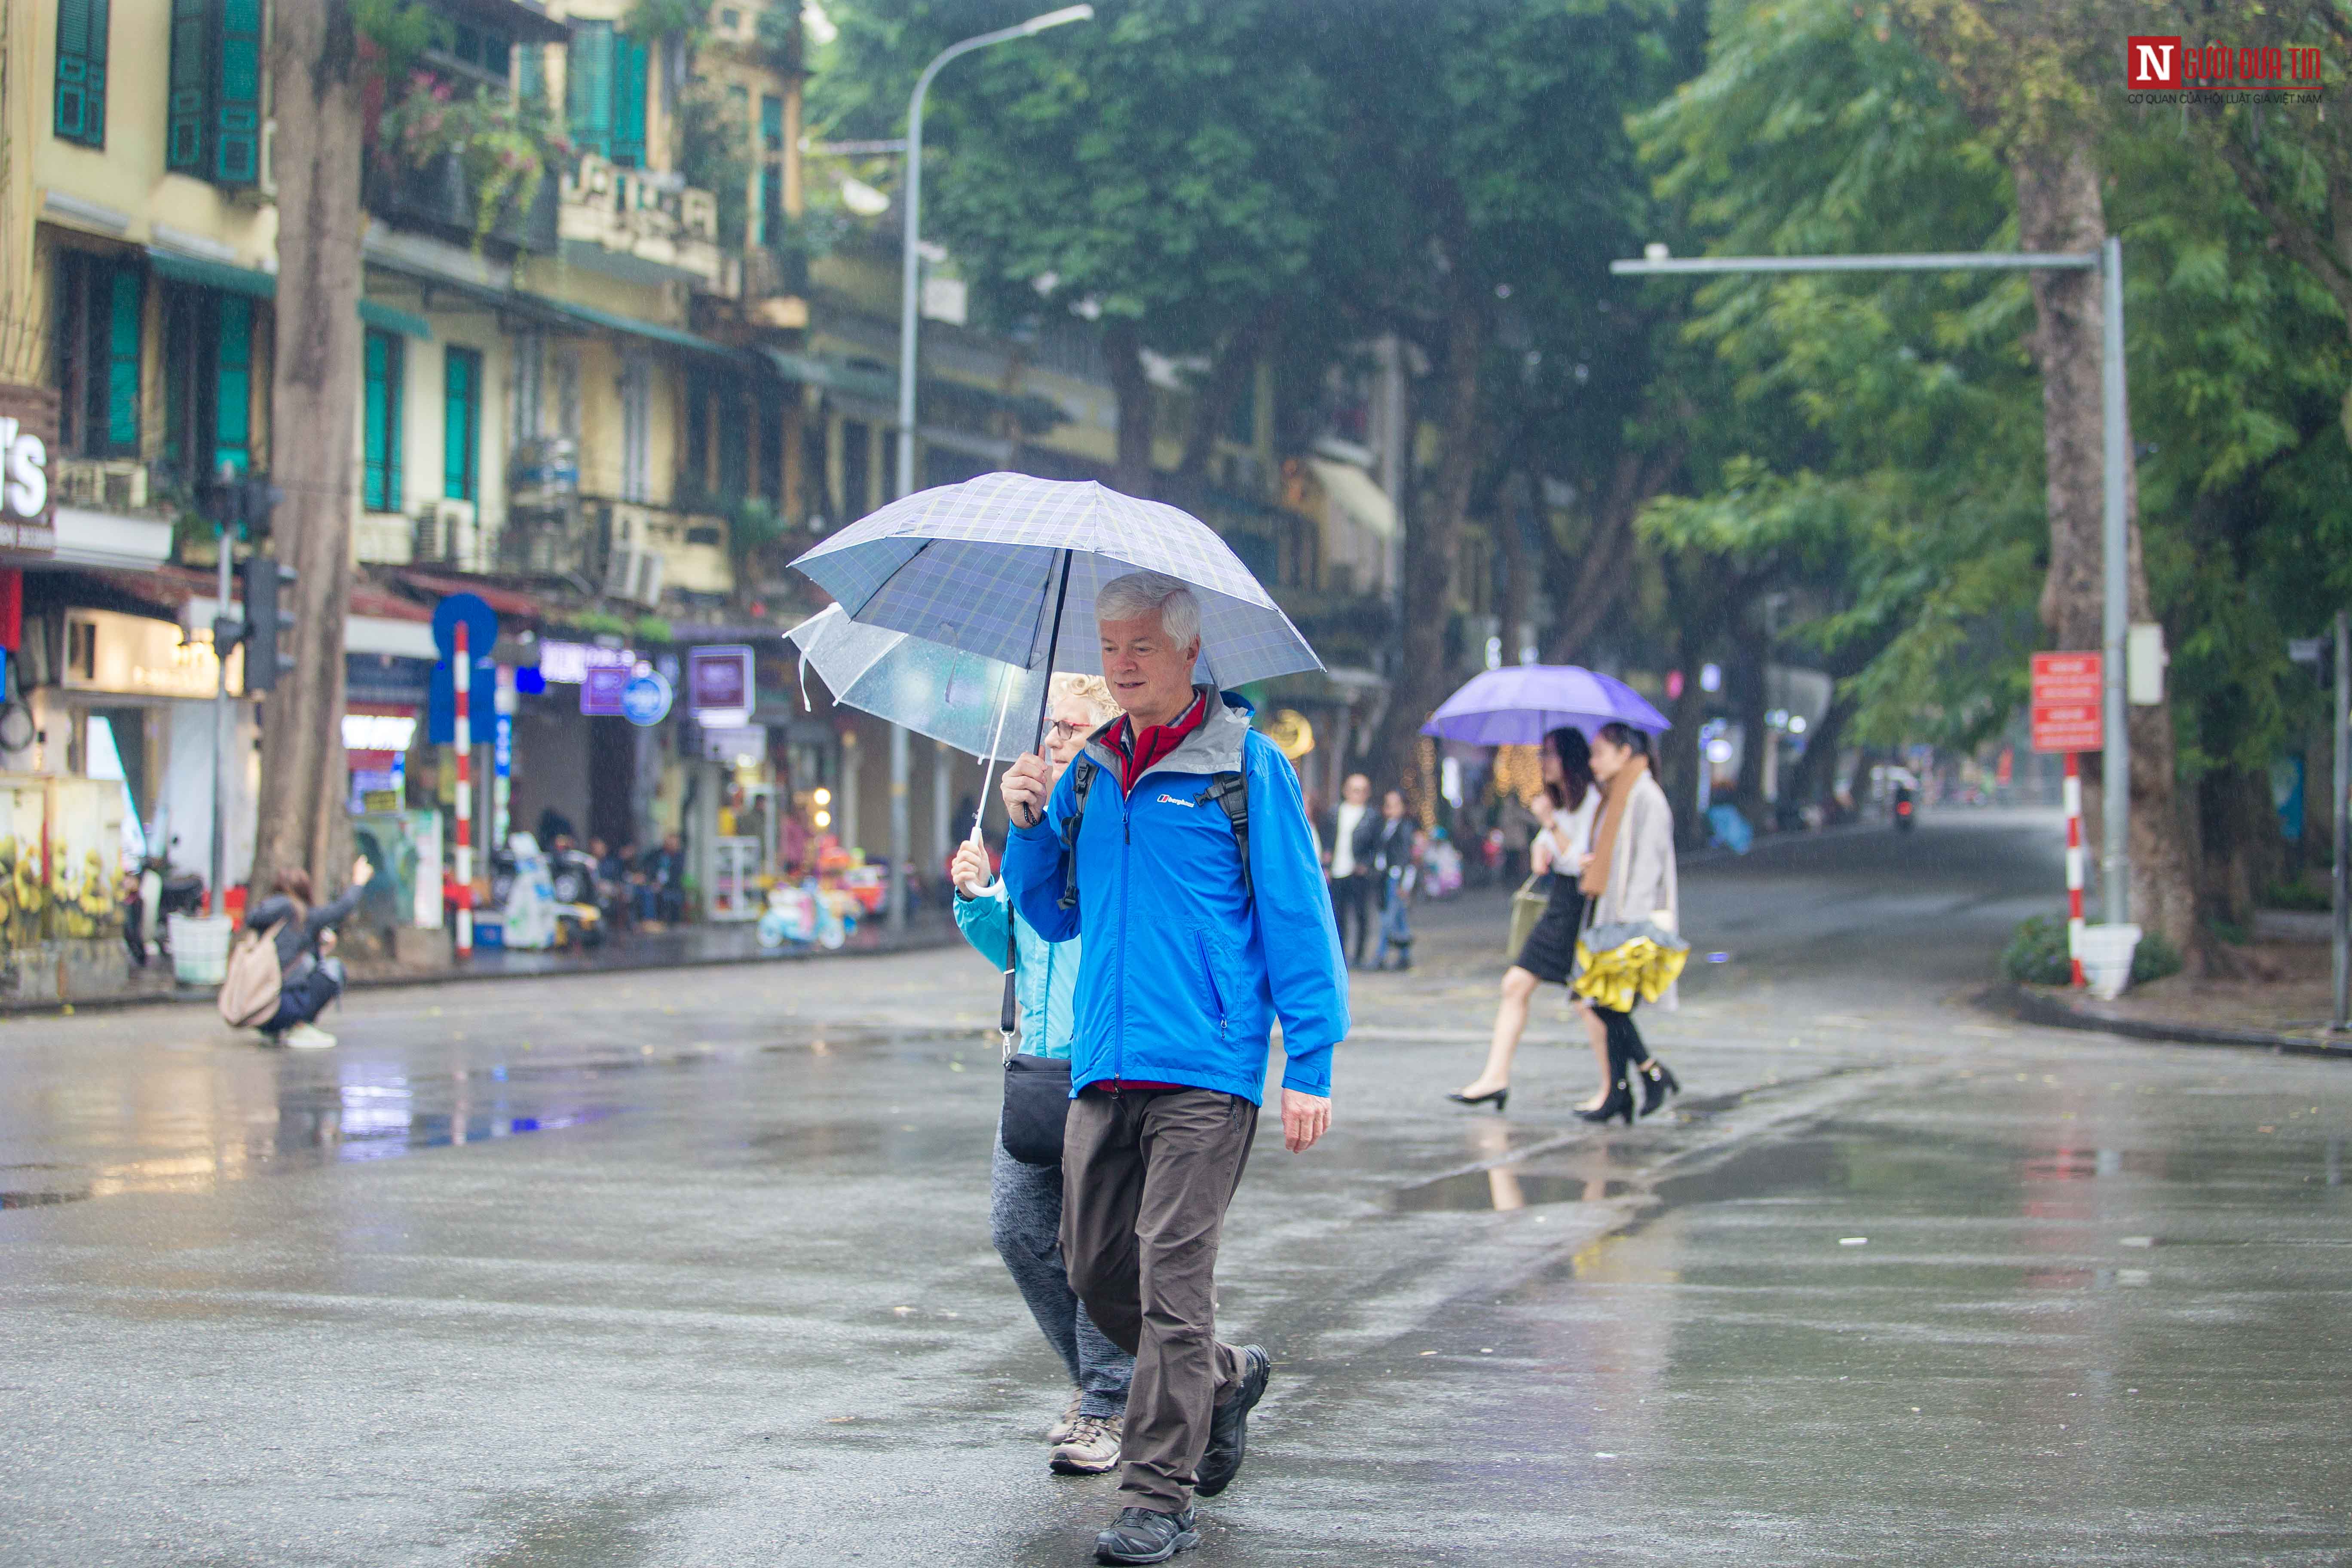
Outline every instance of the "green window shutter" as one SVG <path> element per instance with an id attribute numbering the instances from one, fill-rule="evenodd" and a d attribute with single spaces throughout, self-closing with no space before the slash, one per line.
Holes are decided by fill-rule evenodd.
<path id="1" fill-rule="evenodd" d="M 171 50 L 167 118 L 167 167 L 172 171 L 203 177 L 206 171 L 207 130 L 210 111 L 211 0 L 172 0 Z"/>
<path id="2" fill-rule="evenodd" d="M 477 351 L 450 347 L 445 353 L 445 498 L 476 500 L 481 357 Z"/>
<path id="3" fill-rule="evenodd" d="M 58 38 L 54 110 L 55 135 L 62 139 L 102 149 L 105 137 L 105 90 L 110 0 L 60 0 L 58 12 Z"/>
<path id="4" fill-rule="evenodd" d="M 613 162 L 630 167 L 642 166 L 645 161 L 648 53 L 644 45 L 625 36 L 615 35 L 613 40 L 611 127 Z"/>
<path id="5" fill-rule="evenodd" d="M 111 268 L 108 297 L 108 348 L 106 375 L 106 447 L 113 453 L 134 453 L 138 446 L 142 279 L 139 270 L 119 264 Z"/>
<path id="6" fill-rule="evenodd" d="M 371 329 L 365 332 L 365 371 L 363 402 L 363 507 L 371 511 L 395 512 L 404 509 L 401 477 L 402 383 L 404 346 L 397 334 Z"/>
<path id="7" fill-rule="evenodd" d="M 260 62 L 262 0 L 216 0 L 217 38 L 213 85 L 215 142 L 212 176 L 218 184 L 249 186 L 257 181 L 261 115 Z"/>
<path id="8" fill-rule="evenodd" d="M 249 468 L 253 301 L 242 296 L 219 293 L 214 295 L 216 329 L 216 363 L 215 391 L 215 473 L 225 464 L 242 475 Z"/>
<path id="9" fill-rule="evenodd" d="M 612 152 L 612 58 L 614 35 L 611 22 L 576 23 L 568 49 L 567 105 L 570 137 L 577 148 L 610 158 Z"/>
<path id="10" fill-rule="evenodd" d="M 761 105 L 761 151 L 772 153 L 782 150 L 783 128 L 783 100 L 777 95 L 762 94 Z"/>
<path id="11" fill-rule="evenodd" d="M 541 45 L 522 45 L 516 48 L 516 87 L 519 96 L 526 101 L 543 99 L 545 91 L 544 52 Z"/>
<path id="12" fill-rule="evenodd" d="M 782 168 L 772 163 L 762 168 L 761 178 L 761 243 L 774 246 L 782 236 L 785 224 L 782 204 Z"/>

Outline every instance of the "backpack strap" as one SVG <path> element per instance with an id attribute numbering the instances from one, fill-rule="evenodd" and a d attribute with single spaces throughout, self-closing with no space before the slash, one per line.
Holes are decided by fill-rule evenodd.
<path id="1" fill-rule="evenodd" d="M 1076 907 L 1078 901 L 1076 863 L 1076 843 L 1088 796 L 1097 768 L 1092 758 L 1082 752 L 1071 764 L 1073 798 L 1072 807 L 1063 825 L 1061 835 L 1064 850 L 1065 878 L 1057 907 L 1066 910 Z"/>
<path id="2" fill-rule="evenodd" d="M 1241 877 L 1245 897 L 1254 897 L 1249 842 L 1247 790 L 1245 771 L 1226 771 L 1213 775 L 1207 795 L 1217 801 L 1229 817 L 1239 854 Z"/>

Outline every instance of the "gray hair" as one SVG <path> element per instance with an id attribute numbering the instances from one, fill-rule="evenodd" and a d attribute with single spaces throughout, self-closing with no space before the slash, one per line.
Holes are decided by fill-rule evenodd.
<path id="1" fill-rule="evenodd" d="M 1123 575 L 1100 587 L 1094 601 L 1097 620 L 1127 621 L 1157 614 L 1163 633 L 1179 645 L 1189 644 L 1201 636 L 1201 613 L 1198 601 L 1188 586 L 1176 577 L 1146 570 Z"/>

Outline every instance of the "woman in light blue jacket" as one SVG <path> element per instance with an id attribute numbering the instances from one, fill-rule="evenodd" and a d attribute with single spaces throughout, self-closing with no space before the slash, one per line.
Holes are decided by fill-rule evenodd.
<path id="1" fill-rule="evenodd" d="M 1097 1328 L 1070 1288 L 1058 1237 L 1062 1215 L 1063 1175 L 1061 1166 L 1027 1164 L 1009 1153 L 999 1132 L 992 1164 L 992 1229 L 995 1245 L 1044 1334 L 1068 1369 L 1076 1389 L 1063 1415 L 1048 1432 L 1050 1467 L 1059 1474 L 1096 1474 L 1116 1467 L 1133 1361 Z M 1079 942 L 1048 942 L 1013 910 L 1002 880 L 991 880 L 985 854 L 970 842 L 955 857 L 956 919 L 968 942 L 994 966 L 1002 966 L 1010 921 L 1016 953 L 1015 984 L 1024 1054 L 1065 1059 L 1071 1056 Z M 1118 711 L 1101 677 L 1060 674 L 1054 677 L 1047 752 L 1057 771 L 1076 755 L 1090 734 Z"/>

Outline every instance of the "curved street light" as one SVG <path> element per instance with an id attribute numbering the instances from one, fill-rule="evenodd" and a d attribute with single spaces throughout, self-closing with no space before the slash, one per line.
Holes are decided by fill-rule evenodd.
<path id="1" fill-rule="evenodd" d="M 898 434 L 895 490 L 901 497 L 913 491 L 920 259 L 919 253 L 921 170 L 924 100 L 932 79 L 946 64 L 961 56 L 992 45 L 1031 37 L 1055 26 L 1091 19 L 1095 13 L 1091 4 L 1077 4 L 1041 15 L 1013 26 L 969 37 L 940 52 L 922 71 L 910 95 L 908 120 L 898 425 Z"/>
<path id="2" fill-rule="evenodd" d="M 935 75 L 952 59 L 992 45 L 1031 37 L 1055 26 L 1093 18 L 1091 4 L 1078 4 L 1037 16 L 1013 26 L 966 38 L 940 52 L 921 72 L 909 98 L 906 154 L 904 237 L 895 494 L 901 498 L 913 491 L 920 260 L 919 252 L 923 100 Z M 893 725 L 890 731 L 890 771 L 889 872 L 887 925 L 894 933 L 904 930 L 906 905 L 905 868 L 908 846 L 908 736 L 904 726 Z"/>

